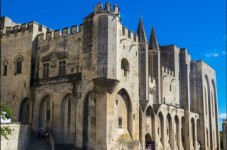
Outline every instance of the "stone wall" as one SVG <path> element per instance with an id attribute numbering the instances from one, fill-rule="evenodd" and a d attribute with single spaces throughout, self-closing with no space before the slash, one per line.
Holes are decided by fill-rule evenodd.
<path id="1" fill-rule="evenodd" d="M 1 149 L 4 150 L 25 150 L 27 147 L 29 143 L 31 131 L 31 127 L 30 124 L 14 123 L 10 123 L 8 124 L 4 124 L 0 125 L 3 127 L 7 126 L 12 130 L 12 134 L 8 136 L 8 140 L 3 138 L 2 140 L 1 138 Z"/>
<path id="2" fill-rule="evenodd" d="M 227 119 L 224 119 L 222 125 L 223 137 L 222 141 L 223 139 L 223 150 L 227 150 Z"/>

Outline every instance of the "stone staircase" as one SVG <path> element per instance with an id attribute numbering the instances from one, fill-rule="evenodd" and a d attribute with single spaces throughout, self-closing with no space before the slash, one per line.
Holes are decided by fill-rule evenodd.
<path id="1" fill-rule="evenodd" d="M 50 141 L 42 141 L 38 136 L 36 133 L 33 132 L 32 131 L 30 140 L 27 150 L 51 150 L 51 146 L 49 142 Z"/>

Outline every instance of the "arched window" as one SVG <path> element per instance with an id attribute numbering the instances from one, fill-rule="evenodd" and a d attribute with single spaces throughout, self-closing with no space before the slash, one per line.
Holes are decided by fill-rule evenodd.
<path id="1" fill-rule="evenodd" d="M 14 67 L 16 67 L 15 70 L 16 68 L 15 73 L 18 74 L 22 73 L 22 63 L 23 59 L 22 56 L 18 56 L 15 61 L 16 66 Z"/>
<path id="2" fill-rule="evenodd" d="M 8 61 L 6 59 L 3 64 L 3 76 L 6 76 L 7 74 L 7 69 Z"/>
<path id="3" fill-rule="evenodd" d="M 129 71 L 129 63 L 127 59 L 125 58 L 123 58 L 121 62 L 121 70 L 122 68 L 124 72 L 124 76 L 128 76 L 127 75 Z"/>

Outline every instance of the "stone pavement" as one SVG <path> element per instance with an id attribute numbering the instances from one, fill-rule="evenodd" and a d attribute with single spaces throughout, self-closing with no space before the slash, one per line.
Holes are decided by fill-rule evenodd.
<path id="1" fill-rule="evenodd" d="M 27 150 L 51 150 L 51 144 L 50 146 L 49 141 L 43 141 L 39 138 L 37 134 L 33 133 L 32 132 L 31 137 Z"/>

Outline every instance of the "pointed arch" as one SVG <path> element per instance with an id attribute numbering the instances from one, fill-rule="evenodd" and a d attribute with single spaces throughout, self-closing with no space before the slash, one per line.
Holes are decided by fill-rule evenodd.
<path id="1" fill-rule="evenodd" d="M 160 142 L 161 140 L 162 145 L 164 146 L 165 141 L 164 128 L 164 118 L 162 112 L 159 112 L 158 114 L 159 122 L 158 133 L 159 137 L 158 135 Z"/>
<path id="2" fill-rule="evenodd" d="M 26 98 L 21 102 L 19 112 L 20 110 L 19 115 L 19 122 L 25 123 L 29 123 L 30 121 L 30 109 L 29 98 L 28 97 Z"/>
<path id="3" fill-rule="evenodd" d="M 180 135 L 179 120 L 179 119 L 177 115 L 176 114 L 174 118 L 175 126 L 174 131 L 175 129 L 174 134 L 175 132 L 174 141 L 176 141 L 176 145 L 178 148 L 179 150 L 180 148 L 180 138 L 182 138 L 178 135 Z"/>
<path id="4" fill-rule="evenodd" d="M 14 60 L 15 66 L 15 73 L 18 74 L 22 73 L 22 68 L 23 56 L 20 54 L 18 54 Z"/>
<path id="5" fill-rule="evenodd" d="M 122 122 L 122 126 L 120 127 L 120 126 L 118 127 L 123 128 L 127 129 L 131 137 L 132 137 L 132 106 L 131 99 L 127 91 L 125 90 L 127 89 L 122 88 L 117 94 L 117 95 L 116 99 L 118 100 L 118 104 L 117 109 L 118 113 L 116 117 L 118 123 L 119 125 L 119 118 L 121 118 Z"/>
<path id="6" fill-rule="evenodd" d="M 62 100 L 61 105 L 60 123 L 61 133 L 62 131 L 61 136 L 62 140 L 60 141 L 63 143 L 69 143 L 70 141 L 70 139 L 67 139 L 70 137 L 70 133 L 71 129 L 70 131 L 72 124 L 71 125 L 72 117 L 72 105 L 73 107 L 72 99 L 72 95 L 70 94 L 66 94 Z"/>
<path id="7" fill-rule="evenodd" d="M 45 96 L 40 102 L 39 109 L 39 118 L 38 125 L 39 127 L 43 127 L 49 129 L 51 129 L 52 125 L 53 109 L 52 110 L 53 106 L 53 102 L 50 100 L 50 96 L 49 95 Z"/>
<path id="8" fill-rule="evenodd" d="M 155 135 L 155 116 L 153 108 L 150 106 L 148 106 L 145 111 L 146 119 L 146 127 L 148 127 L 150 128 L 146 130 L 150 133 L 150 134 L 153 139 L 154 139 Z"/>
<path id="9" fill-rule="evenodd" d="M 150 149 L 153 150 L 154 148 L 154 141 L 152 139 L 150 134 L 148 132 L 145 136 L 145 147 L 146 149 Z"/>
<path id="10" fill-rule="evenodd" d="M 8 63 L 7 59 L 5 58 L 3 62 L 3 74 L 1 75 L 6 76 L 7 75 Z"/>
<path id="11" fill-rule="evenodd" d="M 95 131 L 96 127 L 96 98 L 94 93 L 90 92 L 88 92 L 85 97 L 84 101 L 83 116 L 83 149 L 87 149 L 90 144 L 91 146 L 92 141 L 95 141 L 96 139 L 96 133 L 91 131 Z"/>
<path id="12" fill-rule="evenodd" d="M 172 122 L 172 118 L 170 114 L 168 112 L 166 122 L 167 131 L 166 129 L 167 133 L 166 131 L 167 137 L 167 141 L 169 144 L 172 149 L 174 147 L 173 140 L 173 130 L 171 129 L 173 129 L 172 125 L 173 127 Z"/>

